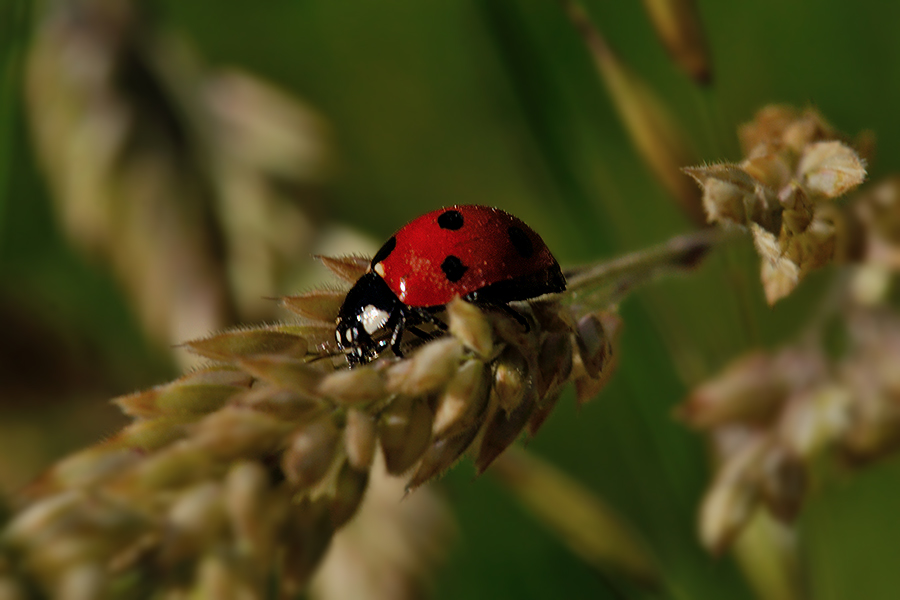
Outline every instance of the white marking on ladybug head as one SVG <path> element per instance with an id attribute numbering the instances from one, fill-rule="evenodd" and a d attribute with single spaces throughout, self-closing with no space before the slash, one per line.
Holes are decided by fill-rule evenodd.
<path id="1" fill-rule="evenodd" d="M 360 322 L 367 333 L 371 335 L 381 328 L 388 321 L 389 313 L 370 304 L 365 307 L 358 317 Z"/>
<path id="2" fill-rule="evenodd" d="M 345 337 L 347 342 L 352 342 L 353 340 L 353 335 L 352 328 L 348 328 L 345 333 Z"/>
<path id="3" fill-rule="evenodd" d="M 385 273 L 384 265 L 380 262 L 374 266 L 374 270 L 376 274 L 377 274 L 381 277 L 384 277 Z"/>
<path id="4" fill-rule="evenodd" d="M 335 334 L 336 339 L 338 343 L 342 343 L 342 335 L 340 329 L 336 329 Z"/>

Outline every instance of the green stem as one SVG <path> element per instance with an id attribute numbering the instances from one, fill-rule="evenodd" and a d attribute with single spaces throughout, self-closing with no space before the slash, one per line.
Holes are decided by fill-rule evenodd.
<path id="1" fill-rule="evenodd" d="M 700 230 L 674 237 L 660 245 L 626 255 L 616 259 L 591 264 L 566 270 L 567 292 L 564 297 L 566 302 L 575 307 L 584 307 L 584 312 L 615 305 L 638 286 L 663 276 L 692 269 L 712 248 L 737 238 L 738 232 L 713 228 Z"/>

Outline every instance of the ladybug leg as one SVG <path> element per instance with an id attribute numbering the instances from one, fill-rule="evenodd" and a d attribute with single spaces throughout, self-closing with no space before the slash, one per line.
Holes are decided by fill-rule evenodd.
<path id="1" fill-rule="evenodd" d="M 418 323 L 427 323 L 431 324 L 442 331 L 447 331 L 448 325 L 438 318 L 428 309 L 418 308 L 420 309 L 416 309 L 416 315 Z"/>
<path id="2" fill-rule="evenodd" d="M 391 335 L 389 339 L 380 341 L 381 348 L 390 346 L 395 355 L 401 358 L 404 356 L 401 347 L 404 333 L 408 331 L 417 337 L 425 341 L 429 341 L 438 337 L 448 329 L 448 325 L 436 317 L 426 309 L 415 308 L 417 309 L 399 311 L 391 317 L 385 326 L 391 329 Z M 441 332 L 426 332 L 419 328 L 420 324 L 431 324 Z"/>
<path id="3" fill-rule="evenodd" d="M 402 358 L 403 354 L 401 350 L 401 346 L 403 335 L 406 329 L 407 316 L 404 311 L 398 311 L 396 314 L 396 320 L 392 327 L 392 331 L 389 345 L 396 356 Z"/>
<path id="4" fill-rule="evenodd" d="M 407 325 L 407 331 L 415 335 L 421 339 L 427 341 L 429 341 L 439 336 L 434 333 L 431 333 L 423 331 L 419 327 Z"/>
<path id="5" fill-rule="evenodd" d="M 429 322 L 442 331 L 448 331 L 448 325 L 433 315 L 430 316 Z"/>

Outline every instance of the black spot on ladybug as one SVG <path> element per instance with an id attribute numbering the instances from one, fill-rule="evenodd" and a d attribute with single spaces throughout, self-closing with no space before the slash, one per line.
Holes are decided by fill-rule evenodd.
<path id="1" fill-rule="evenodd" d="M 373 259 L 371 263 L 373 266 L 380 262 L 384 260 L 392 253 L 396 246 L 397 242 L 396 237 L 391 237 L 378 251 Z"/>
<path id="2" fill-rule="evenodd" d="M 441 265 L 441 268 L 449 281 L 454 283 L 460 280 L 468 269 L 459 258 L 453 255 L 448 255 Z"/>
<path id="3" fill-rule="evenodd" d="M 527 234 L 520 228 L 516 226 L 512 226 L 508 228 L 508 235 L 512 244 L 521 257 L 526 258 L 530 258 L 532 255 L 534 250 L 533 245 Z"/>
<path id="4" fill-rule="evenodd" d="M 463 227 L 464 221 L 462 214 L 456 210 L 448 210 L 440 215 L 437 219 L 437 222 L 440 228 L 448 230 L 458 230 Z"/>

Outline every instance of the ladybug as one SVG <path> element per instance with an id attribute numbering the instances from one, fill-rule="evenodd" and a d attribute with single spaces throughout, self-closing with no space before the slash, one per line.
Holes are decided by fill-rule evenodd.
<path id="1" fill-rule="evenodd" d="M 518 218 L 497 208 L 474 205 L 462 205 L 441 209 L 422 215 L 397 231 L 374 256 L 367 271 L 347 294 L 336 321 L 336 341 L 352 366 L 371 361 L 389 347 L 397 356 L 401 356 L 401 341 L 406 330 L 424 339 L 434 337 L 419 327 L 428 324 L 437 330 L 446 330 L 446 325 L 434 316 L 456 297 L 487 307 L 495 307 L 511 314 L 527 328 L 527 321 L 508 306 L 509 302 L 565 291 L 566 281 L 556 260 L 539 235 Z"/>

